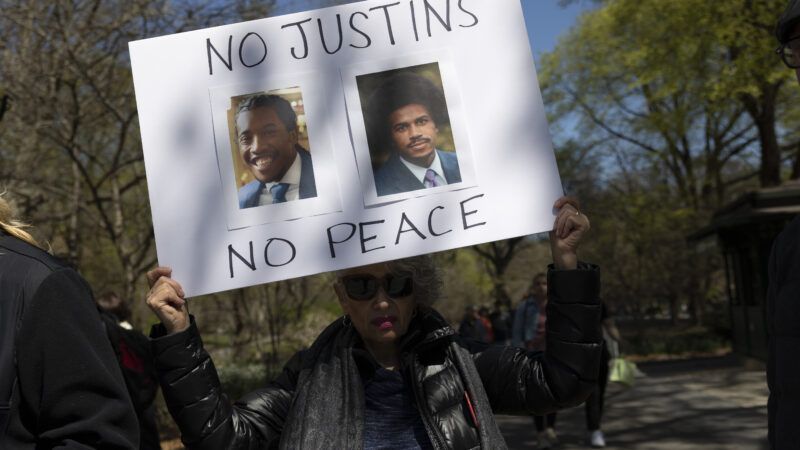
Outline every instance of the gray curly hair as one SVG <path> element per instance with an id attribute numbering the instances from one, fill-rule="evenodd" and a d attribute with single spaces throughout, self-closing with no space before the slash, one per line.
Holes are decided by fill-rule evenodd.
<path id="1" fill-rule="evenodd" d="M 442 280 L 441 273 L 430 255 L 420 255 L 387 262 L 390 271 L 396 274 L 410 274 L 412 278 L 415 298 L 417 304 L 428 306 L 432 306 L 440 297 L 442 289 Z"/>

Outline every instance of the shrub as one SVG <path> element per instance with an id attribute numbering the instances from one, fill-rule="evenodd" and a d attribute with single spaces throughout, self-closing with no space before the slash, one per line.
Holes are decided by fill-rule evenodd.
<path id="1" fill-rule="evenodd" d="M 232 402 L 247 393 L 263 387 L 271 380 L 274 379 L 277 373 L 268 373 L 263 364 L 245 364 L 241 365 L 233 364 L 228 364 L 217 369 L 223 391 Z"/>

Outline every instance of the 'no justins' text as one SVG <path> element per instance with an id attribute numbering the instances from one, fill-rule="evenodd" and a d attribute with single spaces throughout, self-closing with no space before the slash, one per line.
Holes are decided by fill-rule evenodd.
<path id="1" fill-rule="evenodd" d="M 299 60 L 307 58 L 312 48 L 320 48 L 330 55 L 338 52 L 346 45 L 355 49 L 366 49 L 379 39 L 385 39 L 389 45 L 396 45 L 396 27 L 407 24 L 411 27 L 415 41 L 419 42 L 425 35 L 432 37 L 435 30 L 450 32 L 456 27 L 469 28 L 476 26 L 479 22 L 478 16 L 465 7 L 466 0 L 444 0 L 444 4 L 436 7 L 428 0 L 409 0 L 405 2 L 393 2 L 350 13 L 349 18 L 343 18 L 341 14 L 336 14 L 336 25 L 324 23 L 321 18 L 309 18 L 284 24 L 279 28 L 287 35 L 287 39 L 295 39 L 296 44 L 289 49 L 292 57 Z M 238 59 L 233 59 L 234 35 L 229 35 L 226 45 L 206 39 L 206 47 L 209 75 L 213 75 L 215 68 L 233 71 L 239 66 L 247 68 L 255 67 L 265 62 L 269 54 L 270 46 L 258 32 L 248 32 L 238 39 Z M 372 36 L 362 30 L 366 21 L 380 21 L 385 27 L 383 36 Z M 311 47 L 309 40 L 318 38 L 321 45 Z M 336 32 L 330 30 L 335 26 Z"/>

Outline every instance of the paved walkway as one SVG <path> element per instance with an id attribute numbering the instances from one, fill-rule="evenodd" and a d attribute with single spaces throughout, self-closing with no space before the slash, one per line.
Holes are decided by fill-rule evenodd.
<path id="1" fill-rule="evenodd" d="M 648 376 L 638 379 L 633 387 L 625 389 L 616 384 L 610 384 L 606 396 L 606 409 L 602 425 L 609 449 L 675 450 L 702 449 L 726 450 L 766 449 L 767 399 L 766 377 L 762 370 L 747 369 L 739 365 L 732 356 L 685 361 L 654 363 L 639 366 Z M 556 428 L 561 442 L 555 449 L 572 449 L 587 448 L 586 441 L 584 407 L 559 412 Z M 532 419 L 527 417 L 498 416 L 498 423 L 511 449 L 536 449 L 535 430 Z"/>

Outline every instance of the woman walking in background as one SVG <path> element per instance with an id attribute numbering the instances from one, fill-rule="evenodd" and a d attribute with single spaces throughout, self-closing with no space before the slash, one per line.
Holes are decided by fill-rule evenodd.
<path id="1" fill-rule="evenodd" d="M 612 358 L 619 356 L 619 344 L 622 340 L 613 318 L 609 315 L 607 305 L 602 301 L 601 306 L 601 317 L 603 340 L 599 375 L 597 381 L 597 385 L 585 403 L 586 421 L 588 432 L 587 443 L 596 448 L 601 448 L 606 446 L 605 437 L 601 429 L 601 422 L 604 405 L 604 397 L 609 375 L 609 364 Z"/>
<path id="2" fill-rule="evenodd" d="M 548 301 L 548 276 L 543 273 L 537 273 L 533 278 L 532 283 L 526 296 L 518 307 L 514 317 L 514 323 L 512 337 L 512 345 L 534 351 L 544 352 L 546 348 L 546 329 L 547 313 L 546 308 Z M 534 419 L 537 432 L 538 449 L 549 449 L 559 441 L 555 431 L 556 413 L 553 412 L 543 416 L 535 414 Z"/>
<path id="3" fill-rule="evenodd" d="M 548 287 L 547 282 L 547 277 L 542 274 L 534 279 L 534 290 L 538 313 L 535 323 L 535 333 L 533 338 L 527 346 L 529 350 L 542 351 L 546 351 L 546 333 L 548 297 L 547 292 Z M 555 427 L 557 416 L 557 412 L 552 412 L 542 416 L 538 415 L 534 416 L 534 420 L 537 432 L 537 436 L 538 444 L 540 449 L 548 449 L 557 444 L 558 439 Z"/>

